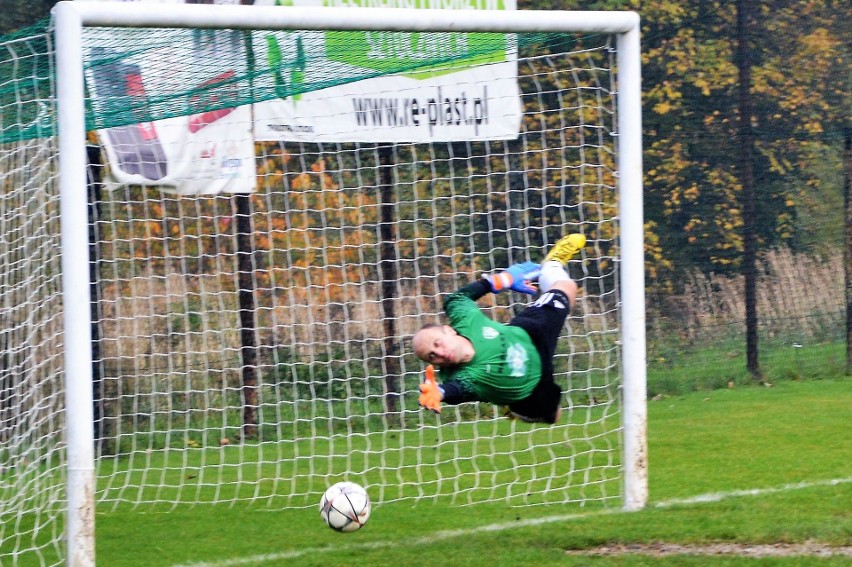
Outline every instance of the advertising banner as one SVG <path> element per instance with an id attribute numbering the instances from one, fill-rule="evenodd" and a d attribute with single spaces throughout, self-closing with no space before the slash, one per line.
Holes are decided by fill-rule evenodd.
<path id="1" fill-rule="evenodd" d="M 88 83 L 95 111 L 107 105 L 120 106 L 124 100 L 127 107 L 142 108 L 149 92 L 163 93 L 177 83 L 184 92 L 190 93 L 182 103 L 191 110 L 197 108 L 197 112 L 189 115 L 98 130 L 109 164 L 109 176 L 105 181 L 108 186 L 130 184 L 153 185 L 182 194 L 251 193 L 255 187 L 254 143 L 250 105 L 204 110 L 210 106 L 221 107 L 222 100 L 237 99 L 232 80 L 237 73 L 244 75 L 243 69 L 218 69 L 205 76 L 203 62 L 211 60 L 239 62 L 240 67 L 245 65 L 244 38 L 239 32 L 204 30 L 172 30 L 169 44 L 138 50 L 138 54 L 118 56 L 107 47 L 93 47 L 88 54 Z M 130 0 L 163 4 L 183 3 L 175 0 Z M 122 35 L 122 30 L 114 30 L 114 34 Z"/>
<path id="2" fill-rule="evenodd" d="M 263 92 L 281 93 L 273 99 L 255 104 L 255 135 L 258 140 L 409 142 L 512 139 L 518 136 L 522 112 L 517 77 L 516 47 L 513 35 L 453 32 L 442 33 L 282 31 L 255 36 L 253 47 L 256 57 L 267 62 L 273 72 L 257 79 L 256 86 Z M 358 6 L 459 9 L 462 18 L 464 10 L 515 10 L 515 0 L 255 0 L 256 5 L 320 6 L 350 8 Z M 331 86 L 308 92 L 299 92 L 300 83 Z M 405 68 L 417 69 L 410 72 L 397 72 Z"/>

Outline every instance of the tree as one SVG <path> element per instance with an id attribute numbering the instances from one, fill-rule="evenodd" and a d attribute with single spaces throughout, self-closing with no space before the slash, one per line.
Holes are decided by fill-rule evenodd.
<path id="1" fill-rule="evenodd" d="M 741 199 L 742 185 L 734 165 L 741 149 L 737 139 L 737 71 L 735 63 L 735 14 L 725 2 L 656 3 L 643 9 L 643 57 L 646 193 L 646 213 L 659 237 L 661 251 L 671 260 L 672 271 L 650 282 L 664 291 L 677 274 L 697 268 L 705 272 L 737 273 L 743 252 Z M 837 130 L 844 107 L 844 59 L 842 25 L 828 16 L 842 7 L 834 2 L 793 3 L 778 1 L 759 4 L 751 53 L 754 109 L 751 125 L 755 142 L 754 171 L 755 188 L 759 193 L 753 229 L 760 249 L 782 243 L 801 248 L 817 248 L 831 233 L 832 242 L 838 243 L 842 220 L 837 207 L 823 214 L 826 202 L 839 202 L 840 138 L 829 133 Z M 828 217 L 833 227 L 821 233 L 803 219 Z M 832 199 L 813 199 L 816 193 Z"/>
<path id="2" fill-rule="evenodd" d="M 6 34 L 31 25 L 44 18 L 48 17 L 51 9 L 59 0 L 4 0 L 3 5 L 3 9 L 0 13 L 0 34 Z"/>

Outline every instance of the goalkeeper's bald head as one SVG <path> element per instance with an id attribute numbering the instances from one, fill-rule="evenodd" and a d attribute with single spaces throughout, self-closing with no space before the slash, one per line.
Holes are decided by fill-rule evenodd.
<path id="1" fill-rule="evenodd" d="M 460 335 L 450 325 L 427 324 L 414 334 L 412 338 L 412 345 L 415 355 L 425 362 L 441 367 L 458 366 L 472 360 L 475 353 L 472 343 L 466 338 Z"/>

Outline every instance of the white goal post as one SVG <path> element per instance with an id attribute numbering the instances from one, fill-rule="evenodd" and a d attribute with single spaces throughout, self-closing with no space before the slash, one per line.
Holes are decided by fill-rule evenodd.
<path id="1" fill-rule="evenodd" d="M 69 565 L 93 565 L 96 473 L 93 403 L 92 315 L 90 309 L 90 272 L 87 185 L 86 124 L 83 29 L 88 27 L 143 28 L 199 28 L 245 30 L 364 30 L 412 32 L 472 32 L 527 33 L 562 32 L 611 34 L 616 38 L 614 66 L 617 74 L 616 112 L 617 224 L 619 303 L 620 390 L 622 505 L 628 511 L 644 507 L 648 497 L 645 393 L 644 236 L 642 205 L 642 152 L 639 17 L 633 12 L 465 11 L 463 15 L 453 11 L 367 8 L 350 9 L 237 6 L 168 5 L 169 10 L 157 10 L 142 4 L 63 1 L 54 8 L 58 109 L 64 335 L 65 400 L 67 452 L 67 561 Z"/>

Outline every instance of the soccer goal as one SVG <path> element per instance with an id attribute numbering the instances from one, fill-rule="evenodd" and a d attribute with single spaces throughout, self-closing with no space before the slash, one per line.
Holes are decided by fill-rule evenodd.
<path id="1" fill-rule="evenodd" d="M 0 242 L 0 564 L 32 556 L 42 564 L 94 565 L 94 512 L 127 507 L 142 510 L 222 504 L 258 507 L 315 507 L 327 487 L 344 479 L 366 486 L 376 510 L 394 500 L 464 506 L 497 501 L 509 506 L 644 507 L 647 497 L 639 20 L 635 13 L 517 11 L 508 3 L 471 3 L 467 10 L 167 4 L 155 10 L 141 3 L 77 2 L 59 2 L 51 21 L 3 39 L 0 97 L 2 204 Z M 589 244 L 567 267 L 582 289 L 554 360 L 555 378 L 565 392 L 562 421 L 553 427 L 507 420 L 501 408 L 483 404 L 448 405 L 440 416 L 420 409 L 416 398 L 424 367 L 411 352 L 410 337 L 424 323 L 442 322 L 441 296 L 482 275 L 520 261 L 537 261 L 567 232 L 583 232 Z M 504 323 L 530 299 L 503 293 L 480 300 L 482 309 Z"/>

